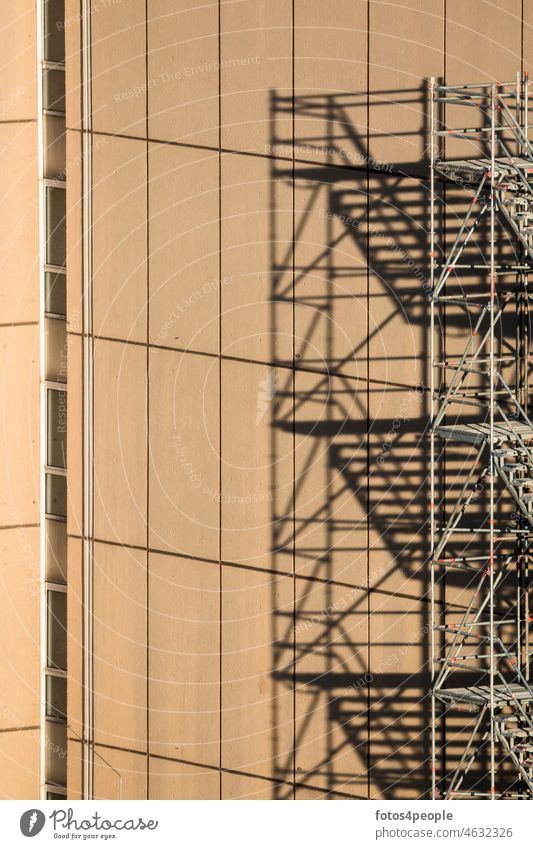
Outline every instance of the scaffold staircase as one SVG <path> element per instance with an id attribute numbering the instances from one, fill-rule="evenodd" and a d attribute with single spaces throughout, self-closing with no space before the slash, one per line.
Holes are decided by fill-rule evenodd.
<path id="1" fill-rule="evenodd" d="M 518 77 L 513 83 L 442 86 L 431 79 L 431 192 L 430 255 L 431 389 L 432 393 L 430 499 L 431 544 L 432 798 L 533 798 L 533 684 L 531 677 L 530 555 L 533 529 L 533 424 L 529 416 L 529 275 L 533 270 L 533 149 L 529 141 L 528 106 L 528 77 Z M 476 115 L 476 125 L 450 126 L 466 111 Z"/>

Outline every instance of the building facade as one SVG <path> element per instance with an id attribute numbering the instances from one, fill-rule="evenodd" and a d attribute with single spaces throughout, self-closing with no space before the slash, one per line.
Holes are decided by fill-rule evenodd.
<path id="1" fill-rule="evenodd" d="M 432 76 L 449 84 L 508 79 L 527 68 L 533 51 L 531 9 L 519 0 L 495 4 L 480 0 L 341 0 L 333 5 L 313 0 L 222 0 L 211 4 L 157 0 L 23 0 L 1 12 L 5 59 L 0 117 L 3 155 L 2 252 L 5 297 L 2 301 L 2 571 L 0 793 L 3 798 L 249 798 L 266 799 L 427 798 L 430 788 L 427 477 L 428 283 L 427 80 Z"/>

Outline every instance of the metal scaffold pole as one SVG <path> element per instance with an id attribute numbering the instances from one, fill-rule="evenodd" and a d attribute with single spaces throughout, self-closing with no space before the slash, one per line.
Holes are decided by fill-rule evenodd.
<path id="1" fill-rule="evenodd" d="M 430 544 L 432 553 L 435 547 L 435 524 L 436 520 L 435 505 L 435 443 L 434 420 L 435 371 L 434 367 L 435 353 L 435 307 L 433 295 L 435 282 L 435 266 L 436 262 L 435 245 L 435 100 L 434 92 L 435 81 L 432 77 L 430 83 L 430 130 L 431 134 L 430 147 L 430 290 L 432 295 L 430 305 L 430 388 L 431 396 L 430 407 L 431 411 L 430 432 Z M 432 728 L 431 755 L 432 799 L 436 797 L 437 764 L 436 759 L 436 702 L 434 693 L 431 692 L 431 718 Z M 435 577 L 434 573 L 435 565 L 432 558 L 431 565 L 431 618 L 430 631 L 431 647 L 430 651 L 431 661 L 431 676 L 433 681 L 435 674 Z"/>
<path id="2" fill-rule="evenodd" d="M 533 424 L 529 417 L 529 308 L 528 275 L 533 265 L 533 151 L 528 136 L 528 78 L 518 76 L 514 82 L 445 86 L 430 80 L 430 382 L 431 396 L 430 437 L 431 721 L 431 798 L 533 799 L 533 690 L 530 678 L 529 551 L 533 522 Z M 446 138 L 446 158 L 440 155 Z M 447 184 L 445 205 L 441 189 Z"/>

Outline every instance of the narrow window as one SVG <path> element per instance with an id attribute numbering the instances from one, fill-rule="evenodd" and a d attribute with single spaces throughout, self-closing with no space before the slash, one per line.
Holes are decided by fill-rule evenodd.
<path id="1" fill-rule="evenodd" d="M 47 389 L 47 465 L 64 469 L 66 465 L 67 394 L 65 389 Z"/>
<path id="2" fill-rule="evenodd" d="M 62 518 L 66 518 L 67 502 L 67 495 L 66 476 L 46 473 L 46 511 L 47 515 Z"/>
<path id="3" fill-rule="evenodd" d="M 64 0 L 44 0 L 44 43 L 43 52 L 45 61 L 61 63 L 65 61 L 65 39 L 64 35 L 65 25 L 65 19 Z"/>
<path id="4" fill-rule="evenodd" d="M 46 186 L 46 264 L 62 267 L 66 265 L 66 194 L 65 190 L 59 187 Z"/>
<path id="5" fill-rule="evenodd" d="M 47 667 L 60 670 L 66 670 L 67 658 L 66 645 L 67 641 L 66 637 L 67 631 L 67 594 L 63 592 L 48 590 L 47 595 L 47 629 L 48 633 L 47 648 Z"/>

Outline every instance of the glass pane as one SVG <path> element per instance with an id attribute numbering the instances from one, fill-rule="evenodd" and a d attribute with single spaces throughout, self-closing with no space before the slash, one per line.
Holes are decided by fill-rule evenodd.
<path id="1" fill-rule="evenodd" d="M 44 58 L 49 61 L 54 62 L 63 62 L 65 58 L 65 49 L 64 26 L 65 17 L 64 0 L 44 0 Z"/>
<path id="2" fill-rule="evenodd" d="M 46 795 L 46 799 L 49 800 L 66 800 L 67 796 L 63 794 L 63 795 L 59 793 L 47 792 Z"/>
<path id="3" fill-rule="evenodd" d="M 67 593 L 48 590 L 47 595 L 47 665 L 52 668 L 66 670 L 67 656 L 67 635 L 66 631 L 67 617 Z"/>
<path id="4" fill-rule="evenodd" d="M 46 474 L 46 513 L 53 516 L 66 517 L 67 499 L 66 476 L 62 476 L 53 474 Z"/>
<path id="5" fill-rule="evenodd" d="M 50 313 L 54 313 L 60 315 L 66 315 L 66 275 L 62 273 L 49 272 L 45 272 L 45 312 Z"/>
<path id="6" fill-rule="evenodd" d="M 66 322 L 64 318 L 59 318 L 45 317 L 45 371 L 46 379 L 59 382 L 65 382 L 67 377 L 68 355 L 68 350 L 66 328 Z"/>
<path id="7" fill-rule="evenodd" d="M 67 412 L 67 394 L 65 390 L 48 389 L 47 394 L 47 464 L 51 466 L 62 468 L 66 468 L 66 448 Z"/>
<path id="8" fill-rule="evenodd" d="M 64 114 L 65 112 L 65 73 L 62 69 L 58 70 L 45 69 L 43 72 L 43 103 L 44 109 L 51 110 Z"/>
<path id="9" fill-rule="evenodd" d="M 67 683 L 66 678 L 60 678 L 50 675 L 46 677 L 46 716 L 55 717 L 62 719 L 66 719 L 67 711 Z"/>
<path id="10" fill-rule="evenodd" d="M 67 577 L 67 530 L 65 522 L 49 519 L 45 519 L 46 539 L 46 579 L 52 581 L 56 581 L 60 583 L 66 583 Z"/>
<path id="11" fill-rule="evenodd" d="M 47 227 L 46 256 L 46 260 L 47 264 L 63 267 L 66 263 L 66 193 L 64 189 L 53 187 L 48 187 L 46 191 L 46 223 Z"/>

